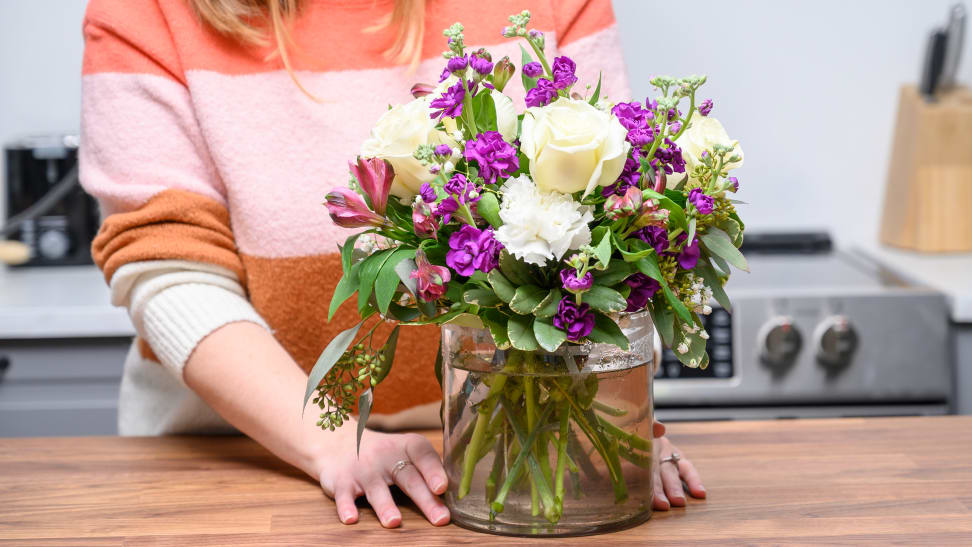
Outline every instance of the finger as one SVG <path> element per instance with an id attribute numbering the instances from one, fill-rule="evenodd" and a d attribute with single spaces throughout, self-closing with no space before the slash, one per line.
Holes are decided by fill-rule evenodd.
<path id="1" fill-rule="evenodd" d="M 414 466 L 410 465 L 401 469 L 395 476 L 395 482 L 412 500 L 419 508 L 430 522 L 436 526 L 442 526 L 449 522 L 450 515 L 448 510 L 438 497 L 433 495 L 419 471 Z"/>
<path id="2" fill-rule="evenodd" d="M 666 432 L 666 428 L 665 425 L 657 421 L 653 421 L 653 438 L 659 438 L 664 436 Z"/>
<path id="3" fill-rule="evenodd" d="M 425 481 L 429 490 L 439 496 L 445 492 L 447 485 L 447 478 L 441 460 L 428 440 L 420 435 L 409 435 L 406 444 L 406 455 L 415 466 Z"/>
<path id="4" fill-rule="evenodd" d="M 658 510 L 665 511 L 670 509 L 670 505 L 669 501 L 665 495 L 661 477 L 657 465 L 656 465 L 653 474 L 653 509 Z"/>
<path id="5" fill-rule="evenodd" d="M 355 492 L 352 484 L 349 482 L 340 484 L 335 490 L 334 497 L 337 513 L 342 523 L 347 524 L 352 524 L 358 522 L 358 511 L 355 502 Z"/>
<path id="6" fill-rule="evenodd" d="M 364 486 L 365 494 L 367 499 L 371 505 L 383 527 L 390 528 L 397 527 L 401 522 L 401 514 L 394 502 L 387 484 L 380 480 L 376 477 L 368 481 Z"/>
<path id="7" fill-rule="evenodd" d="M 692 462 L 686 459 L 682 459 L 679 463 L 679 470 L 682 478 L 688 488 L 689 493 L 693 498 L 704 499 L 706 496 L 706 491 L 703 485 L 699 474 Z"/>
<path id="8" fill-rule="evenodd" d="M 685 506 L 686 502 L 679 472 L 675 464 L 669 461 L 660 463 L 660 472 L 665 494 L 672 506 L 680 507 Z"/>

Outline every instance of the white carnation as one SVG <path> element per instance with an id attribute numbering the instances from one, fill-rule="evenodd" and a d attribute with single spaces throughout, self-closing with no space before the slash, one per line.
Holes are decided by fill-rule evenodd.
<path id="1" fill-rule="evenodd" d="M 550 259 L 560 260 L 568 250 L 577 249 L 592 242 L 588 224 L 594 220 L 590 207 L 581 205 L 568 194 L 556 192 L 541 192 L 527 174 L 506 181 L 501 189 L 503 196 L 499 215 L 504 224 L 496 231 L 495 236 L 513 256 L 531 264 L 542 266 Z"/>

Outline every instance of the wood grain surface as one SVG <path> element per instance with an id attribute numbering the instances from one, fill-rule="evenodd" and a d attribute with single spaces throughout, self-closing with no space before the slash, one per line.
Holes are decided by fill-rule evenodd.
<path id="1" fill-rule="evenodd" d="M 690 502 L 689 507 L 655 514 L 648 523 L 624 531 L 600 536 L 544 541 L 550 545 L 581 543 L 603 545 L 770 543 L 871 543 L 972 544 L 972 417 L 923 417 L 780 421 L 681 423 L 669 425 L 670 437 L 699 467 L 708 491 L 708 500 Z M 435 529 L 410 506 L 403 507 L 403 526 L 394 530 L 382 530 L 370 509 L 363 510 L 359 524 L 346 527 L 337 520 L 332 503 L 315 484 L 247 438 L 209 437 L 133 438 L 128 437 L 0 439 L 0 544 L 33 545 L 442 545 L 486 543 L 518 546 L 528 540 L 478 534 L 451 525 Z M 440 445 L 441 435 L 428 433 L 434 444 Z"/>

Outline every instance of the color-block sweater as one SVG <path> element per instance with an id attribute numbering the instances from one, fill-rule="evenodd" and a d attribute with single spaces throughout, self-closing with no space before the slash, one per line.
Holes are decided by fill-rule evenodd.
<path id="1" fill-rule="evenodd" d="M 313 102 L 296 87 L 272 47 L 244 47 L 202 25 L 184 0 L 90 0 L 84 23 L 81 182 L 99 201 L 104 219 L 92 251 L 110 286 L 114 305 L 127 307 L 138 335 L 123 369 L 118 432 L 128 435 L 231 431 L 230 427 L 183 383 L 181 371 L 196 345 L 211 332 L 231 322 L 248 321 L 268 328 L 299 365 L 308 371 L 330 338 L 356 321 L 356 310 L 347 304 L 329 324 L 326 320 L 329 299 L 341 273 L 337 246 L 351 232 L 332 225 L 321 202 L 328 190 L 348 183 L 347 165 L 387 105 L 410 100 L 409 90 L 414 82 L 436 83 L 443 66 L 444 29 L 457 20 L 465 23 L 466 44 L 489 47 L 495 59 L 507 55 L 519 66 L 519 44 L 500 35 L 509 14 L 531 9 L 533 27 L 545 32 L 549 57 L 565 53 L 576 60 L 581 83 L 595 83 L 603 70 L 603 88 L 610 97 L 627 98 L 627 80 L 610 0 L 553 0 L 427 1 L 421 63 L 414 74 L 382 57 L 395 31 L 364 33 L 392 9 L 393 0 L 308 0 L 293 26 L 292 64 L 301 83 L 323 103 Z M 379 387 L 370 423 L 386 429 L 435 425 L 440 391 L 432 371 L 439 335 L 434 327 L 414 327 L 402 332 L 392 372 Z M 516 77 L 505 91 L 521 106 L 524 92 Z M 238 363 L 240 375 L 261 366 L 260 362 Z"/>

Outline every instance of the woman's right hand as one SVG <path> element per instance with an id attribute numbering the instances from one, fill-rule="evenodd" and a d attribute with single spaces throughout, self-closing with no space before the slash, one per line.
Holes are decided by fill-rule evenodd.
<path id="1" fill-rule="evenodd" d="M 447 477 L 439 456 L 426 438 L 416 433 L 395 434 L 364 430 L 358 455 L 355 450 L 355 424 L 351 422 L 332 434 L 341 437 L 341 442 L 331 444 L 322 455 L 318 467 L 321 486 L 326 494 L 334 499 L 339 519 L 347 525 L 357 522 L 359 515 L 354 499 L 364 495 L 372 507 L 383 527 L 392 528 L 401 525 L 402 516 L 392 497 L 389 487 L 394 484 L 407 494 L 434 526 L 446 525 L 450 519 L 449 511 L 439 497 L 447 488 Z M 399 462 L 408 462 L 403 467 Z"/>

